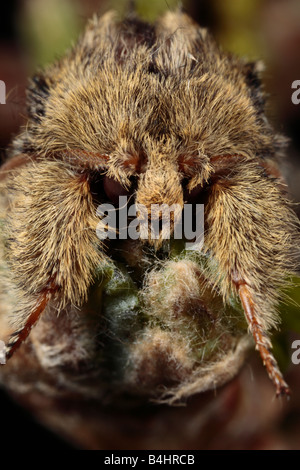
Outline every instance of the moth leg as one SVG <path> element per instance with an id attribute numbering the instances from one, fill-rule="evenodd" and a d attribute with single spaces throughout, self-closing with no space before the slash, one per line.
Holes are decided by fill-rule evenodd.
<path id="1" fill-rule="evenodd" d="M 104 260 L 96 230 L 99 221 L 90 187 L 88 174 L 81 170 L 73 170 L 69 165 L 59 161 L 40 161 L 36 163 L 23 165 L 8 179 L 7 188 L 9 202 L 7 211 L 4 235 L 6 241 L 5 252 L 5 260 L 9 267 L 9 279 L 17 299 L 12 318 L 15 331 L 7 343 L 7 357 L 11 357 L 14 352 L 25 340 L 38 320 L 49 301 L 55 297 L 57 310 L 63 310 L 67 304 L 81 306 L 87 299 L 89 286 L 93 281 L 95 268 L 101 265 Z"/>
<path id="2" fill-rule="evenodd" d="M 27 318 L 24 326 L 20 329 L 11 334 L 11 335 L 6 346 L 6 357 L 8 360 L 27 338 L 32 328 L 36 323 L 45 309 L 49 301 L 58 288 L 51 285 L 43 290 L 36 302 Z"/>
<path id="3" fill-rule="evenodd" d="M 249 327 L 268 373 L 276 388 L 276 395 L 289 394 L 288 386 L 284 381 L 277 364 L 271 352 L 272 345 L 267 333 L 278 324 L 277 306 L 281 300 L 281 289 L 285 284 L 285 279 L 291 275 L 295 266 L 294 247 L 299 238 L 296 218 L 283 194 L 281 185 L 274 177 L 273 169 L 266 170 L 258 159 L 247 159 L 237 155 L 226 155 L 212 158 L 213 173 L 207 203 L 205 208 L 206 232 L 204 249 L 210 253 L 217 264 L 218 270 L 212 269 L 215 284 L 226 300 L 233 292 L 239 295 Z"/>
<path id="4" fill-rule="evenodd" d="M 233 280 L 238 292 L 250 330 L 255 341 L 256 348 L 259 352 L 268 374 L 276 388 L 276 396 L 290 395 L 290 389 L 284 380 L 277 363 L 271 351 L 272 346 L 271 342 L 260 321 L 258 316 L 255 311 L 255 303 L 249 287 L 246 282 L 235 275 Z"/>

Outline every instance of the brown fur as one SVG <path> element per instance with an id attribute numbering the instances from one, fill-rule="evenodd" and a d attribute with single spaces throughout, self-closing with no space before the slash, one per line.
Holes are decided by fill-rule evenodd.
<path id="1" fill-rule="evenodd" d="M 183 204 L 193 189 L 201 187 L 199 202 L 206 202 L 205 211 L 206 229 L 205 250 L 211 261 L 207 269 L 209 284 L 228 302 L 230 295 L 237 292 L 236 276 L 247 284 L 255 305 L 255 312 L 263 333 L 277 324 L 276 305 L 279 299 L 279 290 L 293 270 L 294 248 L 297 235 L 295 218 L 277 180 L 267 171 L 265 162 L 271 161 L 276 166 L 285 143 L 283 138 L 276 135 L 264 115 L 264 100 L 255 64 L 249 64 L 219 50 L 207 31 L 200 29 L 185 14 L 169 12 L 152 27 L 136 19 L 118 23 L 112 13 L 92 20 L 78 43 L 66 56 L 33 79 L 28 92 L 29 118 L 26 127 L 10 148 L 10 158 L 24 153 L 36 161 L 12 169 L 5 181 L 9 207 L 7 219 L 7 244 L 6 257 L 13 283 L 20 300 L 14 320 L 17 330 L 22 327 L 37 298 L 52 283 L 59 310 L 69 303 L 79 305 L 86 299 L 95 268 L 107 259 L 96 236 L 95 203 L 90 192 L 94 173 L 101 172 L 114 179 L 129 191 L 134 177 L 137 182 L 136 201 L 149 207 L 151 203 Z M 223 169 L 218 168 L 216 156 L 233 156 Z M 187 180 L 185 196 L 182 185 Z M 76 154 L 76 165 L 71 158 Z"/>

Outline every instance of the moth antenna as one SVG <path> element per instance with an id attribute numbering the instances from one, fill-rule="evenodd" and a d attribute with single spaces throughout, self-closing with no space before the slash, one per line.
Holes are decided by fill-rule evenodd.
<path id="1" fill-rule="evenodd" d="M 36 160 L 37 157 L 29 154 L 22 154 L 22 153 L 16 155 L 9 159 L 1 166 L 0 171 L 0 181 L 5 180 L 6 177 L 12 174 L 13 171 L 23 166 Z"/>
<path id="2" fill-rule="evenodd" d="M 6 358 L 9 359 L 27 338 L 32 328 L 37 322 L 45 309 L 54 292 L 58 291 L 56 286 L 55 288 L 51 283 L 51 286 L 44 289 L 37 300 L 31 312 L 28 316 L 26 320 L 25 325 L 20 329 L 11 334 L 5 349 Z"/>
<path id="3" fill-rule="evenodd" d="M 255 311 L 255 303 L 249 287 L 245 281 L 241 279 L 235 278 L 233 281 L 237 288 L 248 324 L 256 344 L 256 348 L 259 352 L 265 366 L 270 379 L 276 387 L 276 396 L 290 396 L 290 390 L 281 373 L 278 364 L 271 351 L 272 346 L 271 342 L 262 325 Z"/>

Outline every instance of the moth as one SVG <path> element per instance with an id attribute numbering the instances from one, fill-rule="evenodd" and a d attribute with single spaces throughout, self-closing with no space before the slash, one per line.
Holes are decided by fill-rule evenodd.
<path id="1" fill-rule="evenodd" d="M 214 374 L 209 386 L 221 383 L 228 368 L 227 381 L 237 372 L 228 359 L 229 350 L 240 368 L 241 338 L 252 336 L 278 396 L 290 393 L 272 352 L 271 331 L 279 322 L 277 307 L 284 288 L 295 269 L 298 234 L 297 221 L 287 197 L 285 184 L 279 168 L 287 141 L 275 132 L 265 115 L 265 98 L 260 79 L 260 67 L 220 50 L 207 30 L 199 27 L 185 13 L 169 11 L 152 25 L 132 16 L 120 22 L 112 11 L 100 18 L 94 17 L 77 43 L 65 56 L 32 78 L 28 90 L 28 122 L 10 146 L 7 159 L 1 168 L 3 252 L 2 266 L 4 291 L 10 293 L 9 310 L 13 330 L 6 342 L 7 367 L 22 351 L 26 339 L 30 340 L 48 313 L 54 310 L 49 336 L 59 321 L 71 321 L 81 311 L 80 321 L 90 314 L 90 302 L 96 274 L 121 263 L 137 296 L 138 308 L 144 311 L 139 329 L 127 328 L 122 345 L 127 348 L 131 370 L 126 382 L 156 387 L 169 375 L 172 386 L 182 381 L 194 392 L 209 387 L 196 381 L 209 369 Z M 184 246 L 174 258 L 170 246 L 151 238 L 133 241 L 100 241 L 96 234 L 98 204 L 108 202 L 116 205 L 118 198 L 125 195 L 150 210 L 151 204 L 204 204 L 205 235 L 203 248 L 190 259 L 184 253 Z M 115 290 L 109 299 L 111 307 L 96 308 L 96 324 L 106 310 L 110 326 L 123 319 L 128 322 L 130 308 L 116 303 L 119 291 Z M 223 311 L 238 304 L 240 327 L 236 326 L 230 315 L 226 317 L 227 339 L 223 335 Z M 69 350 L 82 340 L 82 334 L 71 333 L 65 341 L 70 343 L 59 350 Z M 86 353 L 101 346 L 91 334 L 85 344 Z M 213 335 L 216 354 L 206 361 L 207 345 Z M 56 351 L 56 367 L 63 353 Z M 34 341 L 46 336 L 40 332 Z M 222 368 L 223 352 L 227 359 Z M 202 345 L 201 358 L 196 354 Z M 198 378 L 193 385 L 190 377 Z M 196 358 L 190 359 L 192 349 Z M 204 332 L 209 330 L 209 341 Z"/>

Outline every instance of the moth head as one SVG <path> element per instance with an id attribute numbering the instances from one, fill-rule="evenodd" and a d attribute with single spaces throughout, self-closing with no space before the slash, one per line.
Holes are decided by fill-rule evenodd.
<path id="1" fill-rule="evenodd" d="M 180 380 L 192 388 L 180 396 L 193 394 L 193 378 L 196 383 L 203 377 L 202 389 L 224 382 L 224 370 L 230 378 L 241 363 L 237 359 L 247 346 L 242 341 L 248 326 L 240 322 L 242 314 L 231 295 L 238 290 L 244 300 L 245 312 L 252 318 L 255 293 L 266 314 L 266 326 L 273 321 L 269 306 L 277 296 L 271 288 L 268 296 L 259 292 L 262 285 L 265 289 L 265 272 L 269 273 L 270 284 L 278 282 L 284 267 L 283 254 L 277 254 L 277 272 L 265 254 L 274 253 L 288 237 L 280 225 L 278 245 L 264 228 L 284 218 L 289 226 L 291 218 L 282 206 L 279 192 L 263 172 L 261 161 L 276 154 L 283 142 L 275 136 L 264 115 L 263 97 L 256 67 L 221 52 L 206 32 L 196 26 L 182 13 L 169 13 L 152 26 L 135 19 L 119 23 L 110 14 L 91 23 L 77 45 L 62 59 L 32 80 L 29 92 L 29 121 L 23 133 L 14 143 L 14 152 L 42 161 L 39 170 L 46 187 L 39 181 L 39 193 L 32 192 L 38 203 L 32 205 L 36 223 L 34 236 L 29 236 L 32 223 L 27 226 L 29 243 L 24 243 L 24 250 L 29 250 L 30 270 L 34 259 L 43 279 L 49 273 L 46 286 L 41 287 L 41 306 L 54 294 L 65 296 L 73 304 L 79 303 L 100 271 L 105 282 L 96 279 L 97 298 L 101 297 L 101 316 L 117 337 L 124 327 L 117 322 L 132 322 L 135 333 L 137 317 L 143 326 L 129 345 L 131 332 L 118 343 L 126 348 L 126 364 L 135 366 L 127 372 L 127 384 L 147 389 L 154 383 L 162 384 L 161 379 L 178 384 L 177 371 L 183 371 Z M 144 220 L 161 219 L 160 211 L 152 213 L 153 206 L 175 207 L 171 215 L 171 235 L 186 203 L 198 204 L 207 198 L 207 247 L 192 257 L 183 246 L 159 258 L 164 232 L 154 239 L 148 231 L 145 240 L 109 240 L 106 247 L 96 239 L 96 205 L 109 202 L 115 207 L 123 195 L 143 209 Z M 37 257 L 30 251 L 30 242 L 39 241 L 42 230 L 49 230 L 59 244 L 64 240 L 66 244 L 57 250 L 50 239 L 53 256 L 45 249 L 39 263 L 40 244 L 36 243 Z M 128 300 L 105 305 L 104 296 L 117 296 L 129 286 L 134 292 Z M 203 359 L 218 367 L 211 373 L 208 386 L 200 368 Z M 61 209 L 59 224 L 47 206 L 49 198 Z M 74 221 L 74 236 L 65 237 L 64 220 Z M 60 169 L 63 173 L 64 191 L 59 195 L 56 186 Z M 260 323 L 256 322 L 256 342 L 264 347 Z M 175 375 L 165 373 L 170 364 L 174 364 Z M 38 214 L 40 199 L 46 206 L 42 214 Z M 31 180 L 27 174 L 27 192 L 31 193 Z M 264 195 L 269 192 L 273 197 L 273 206 Z M 251 210 L 257 201 L 261 203 L 256 211 Z M 103 344 L 110 346 L 107 334 Z M 265 354 L 271 370 L 271 357 Z M 41 215 L 49 217 L 44 224 Z M 115 287 L 106 288 L 106 281 Z M 237 351 L 232 362 L 232 350 Z M 83 293 L 78 301 L 78 290 Z M 64 252 L 67 263 L 63 265 Z"/>

